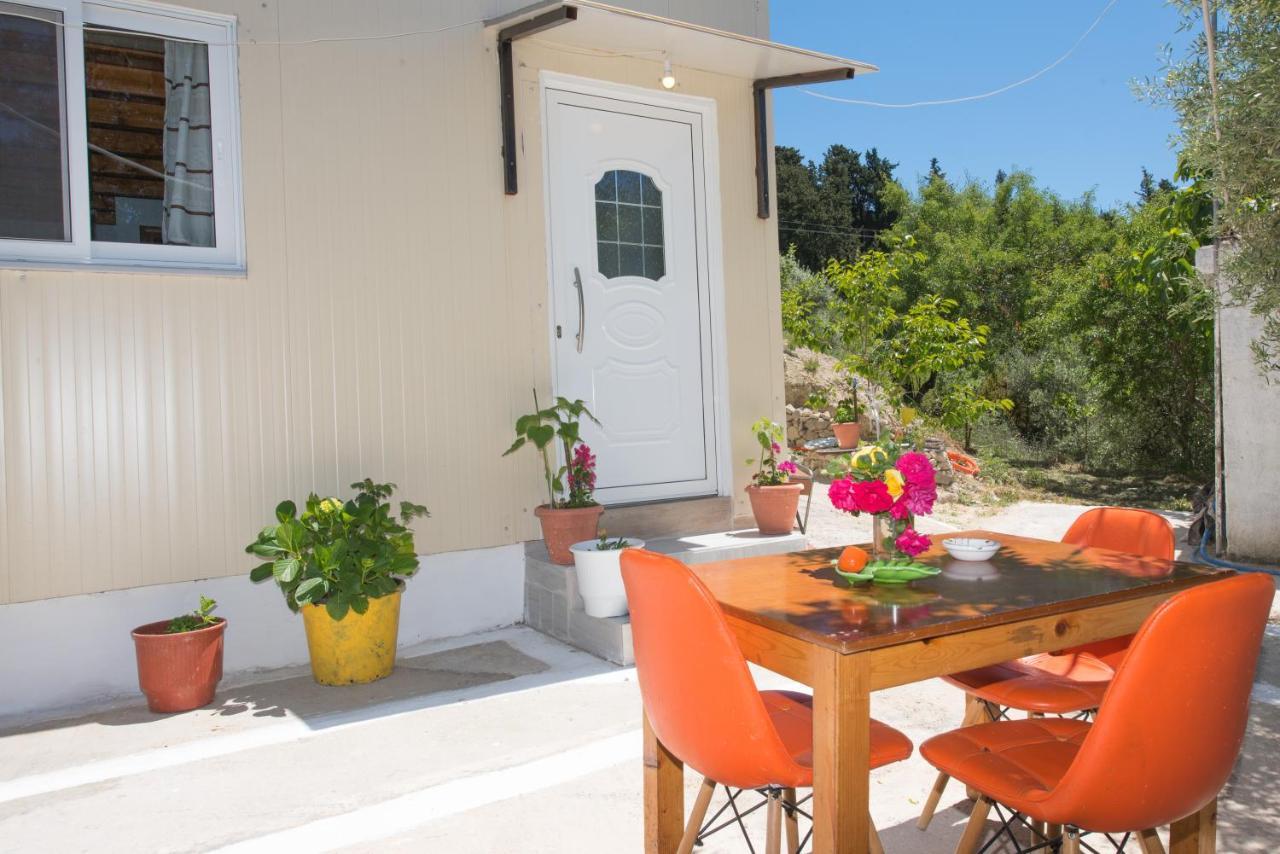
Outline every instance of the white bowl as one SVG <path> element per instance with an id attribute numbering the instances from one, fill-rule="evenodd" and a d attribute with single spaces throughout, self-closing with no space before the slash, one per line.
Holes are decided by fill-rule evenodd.
<path id="1" fill-rule="evenodd" d="M 944 548 L 956 559 L 966 561 L 985 561 L 995 555 L 1001 547 L 998 541 L 989 539 L 967 538 L 949 538 L 942 541 Z"/>

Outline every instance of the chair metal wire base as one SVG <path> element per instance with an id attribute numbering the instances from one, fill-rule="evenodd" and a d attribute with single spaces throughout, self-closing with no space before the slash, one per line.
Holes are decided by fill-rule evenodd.
<path id="1" fill-rule="evenodd" d="M 978 849 L 977 854 L 986 854 L 1003 838 L 1011 842 L 1013 854 L 1032 854 L 1036 852 L 1051 852 L 1057 854 L 1062 850 L 1063 841 L 1067 832 L 1074 830 L 1079 839 L 1081 851 L 1090 854 L 1104 854 L 1086 841 L 1086 836 L 1095 836 L 1094 842 L 1106 841 L 1114 851 L 1121 854 L 1133 834 L 1127 832 L 1117 840 L 1112 834 L 1085 831 L 1078 828 L 1063 828 L 1063 834 L 1052 838 L 1044 834 L 1021 813 L 1007 809 L 994 801 L 991 805 L 1000 821 L 1000 828 Z M 1014 831 L 1015 827 L 1025 828 L 1029 833 L 1031 844 L 1023 846 L 1023 840 Z"/>
<path id="2" fill-rule="evenodd" d="M 789 816 L 798 814 L 812 823 L 812 816 L 800 808 L 812 798 L 812 793 L 794 803 L 784 800 L 782 788 L 774 787 L 750 790 L 761 797 L 759 801 L 743 809 L 738 806 L 738 798 L 744 795 L 748 790 L 738 789 L 722 786 L 727 795 L 727 800 L 701 827 L 695 840 L 695 846 L 702 846 L 707 838 L 735 824 L 739 826 L 750 853 L 755 854 L 755 849 L 743 819 L 766 806 L 771 798 L 778 798 L 781 802 L 783 811 Z M 797 854 L 802 854 L 812 835 L 812 826 L 797 847 Z M 732 816 L 720 822 L 720 817 L 731 810 Z"/>

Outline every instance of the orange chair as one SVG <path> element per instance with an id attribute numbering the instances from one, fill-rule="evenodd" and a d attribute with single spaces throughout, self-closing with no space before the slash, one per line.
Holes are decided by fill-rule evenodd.
<path id="1" fill-rule="evenodd" d="M 1132 636 L 1124 636 L 1051 653 L 1036 655 L 958 673 L 943 678 L 968 693 L 968 707 L 962 726 L 1001 719 L 1009 709 L 1023 710 L 1036 717 L 1046 715 L 1080 715 L 1085 717 L 1100 704 L 1117 667 L 1127 650 Z M 1174 532 L 1166 518 L 1147 510 L 1107 507 L 1086 511 L 1070 527 L 1061 542 L 1086 547 L 1098 547 L 1166 560 L 1174 557 Z M 926 829 L 949 780 L 945 774 L 939 774 L 916 826 Z"/>
<path id="2" fill-rule="evenodd" d="M 1119 667 L 1093 722 L 1058 718 L 991 722 L 965 727 L 931 738 L 921 746 L 921 754 L 935 767 L 981 793 L 956 852 L 971 852 L 983 835 L 986 817 L 994 803 L 1014 811 L 998 832 L 1013 835 L 1012 824 L 1025 818 L 1051 827 L 1046 844 L 1051 844 L 1065 827 L 1061 850 L 1074 854 L 1080 850 L 1080 832 L 1139 833 L 1145 850 L 1162 850 L 1154 829 L 1198 812 L 1215 798 L 1226 781 L 1243 742 L 1254 672 L 1275 587 L 1267 575 L 1249 574 L 1203 584 L 1174 596 L 1148 616 Z"/>
<path id="3" fill-rule="evenodd" d="M 799 848 L 795 789 L 812 787 L 812 697 L 797 692 L 758 691 L 737 642 L 710 590 L 678 560 L 651 552 L 631 548 L 620 557 L 630 611 L 638 679 L 647 720 L 664 747 L 704 776 L 678 852 L 687 854 L 703 833 L 700 827 L 717 784 L 736 789 L 763 790 L 767 797 L 768 852 L 779 851 L 782 819 L 785 810 L 789 848 L 793 852 Z M 870 744 L 872 769 L 908 758 L 913 744 L 901 732 L 872 720 Z M 873 851 L 882 851 L 873 827 L 870 842 Z"/>

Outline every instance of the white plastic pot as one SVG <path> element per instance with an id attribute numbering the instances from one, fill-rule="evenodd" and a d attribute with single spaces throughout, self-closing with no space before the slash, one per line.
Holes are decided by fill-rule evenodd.
<path id="1" fill-rule="evenodd" d="M 585 614 L 594 617 L 613 617 L 628 614 L 628 608 L 625 590 L 622 579 L 620 561 L 623 549 L 610 549 L 600 550 L 598 540 L 589 540 L 576 543 L 570 547 L 576 568 L 579 591 L 583 599 Z M 644 541 L 626 537 L 628 548 L 644 548 Z"/>

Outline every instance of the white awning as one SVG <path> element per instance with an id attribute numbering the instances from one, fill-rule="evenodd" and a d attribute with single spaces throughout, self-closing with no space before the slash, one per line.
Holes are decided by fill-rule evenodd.
<path id="1" fill-rule="evenodd" d="M 755 80 L 828 72 L 848 71 L 859 76 L 877 71 L 874 65 L 673 19 L 608 5 L 594 0 L 546 0 L 486 22 L 486 29 L 504 30 L 558 9 L 574 9 L 577 18 L 531 35 L 530 40 L 575 51 L 592 52 L 608 55 L 624 55 L 661 62 L 668 58 L 672 65 Z"/>

